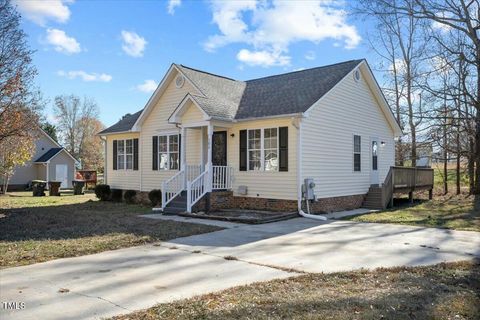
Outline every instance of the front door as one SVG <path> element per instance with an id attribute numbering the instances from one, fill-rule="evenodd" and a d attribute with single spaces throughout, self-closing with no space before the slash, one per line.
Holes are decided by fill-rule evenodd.
<path id="1" fill-rule="evenodd" d="M 212 152 L 212 165 L 215 166 L 226 166 L 227 164 L 227 132 L 225 131 L 217 131 L 213 133 L 212 141 L 213 139 Z"/>
<path id="2" fill-rule="evenodd" d="M 55 180 L 61 182 L 61 188 L 67 188 L 68 184 L 68 166 L 64 164 L 57 164 L 55 168 Z"/>
<path id="3" fill-rule="evenodd" d="M 213 140 L 212 149 L 212 165 L 214 166 L 213 171 L 213 177 L 212 185 L 214 189 L 224 189 L 225 184 L 227 178 L 225 172 L 225 168 L 214 167 L 217 166 L 227 166 L 227 131 L 218 131 L 213 133 L 212 142 Z"/>
<path id="4" fill-rule="evenodd" d="M 371 156 L 371 184 L 374 185 L 378 185 L 379 183 L 379 176 L 378 172 L 379 160 L 379 143 L 377 138 L 373 138 L 372 137 L 370 146 Z"/>

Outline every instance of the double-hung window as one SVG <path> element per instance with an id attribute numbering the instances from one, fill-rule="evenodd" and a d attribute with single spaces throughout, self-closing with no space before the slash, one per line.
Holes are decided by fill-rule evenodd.
<path id="1" fill-rule="evenodd" d="M 247 154 L 248 156 L 248 170 L 253 171 L 263 170 L 266 171 L 278 171 L 278 128 L 268 128 L 264 129 L 254 129 L 248 130 L 248 144 L 247 142 L 248 150 Z"/>
<path id="2" fill-rule="evenodd" d="M 353 161 L 353 165 L 354 171 L 359 172 L 361 171 L 361 136 L 357 135 L 354 135 Z"/>
<path id="3" fill-rule="evenodd" d="M 179 170 L 179 134 L 173 134 L 171 135 L 163 135 L 158 137 L 158 156 L 159 166 L 158 166 L 160 170 Z"/>
<path id="4" fill-rule="evenodd" d="M 133 139 L 129 139 L 125 140 L 118 140 L 117 143 L 117 166 L 118 170 L 132 170 L 133 168 Z"/>

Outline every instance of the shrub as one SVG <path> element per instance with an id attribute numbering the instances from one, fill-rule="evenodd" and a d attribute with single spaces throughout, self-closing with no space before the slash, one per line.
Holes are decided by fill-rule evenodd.
<path id="1" fill-rule="evenodd" d="M 161 190 L 157 189 L 153 189 L 155 190 L 151 190 L 148 194 L 148 197 L 151 202 L 152 206 L 156 206 L 161 204 L 162 198 L 162 194 Z"/>
<path id="2" fill-rule="evenodd" d="M 135 197 L 137 193 L 135 190 L 126 190 L 124 194 L 124 198 L 125 202 L 129 204 L 133 204 L 135 201 Z"/>
<path id="3" fill-rule="evenodd" d="M 96 197 L 102 201 L 106 201 L 110 199 L 111 194 L 111 190 L 109 185 L 103 184 L 99 184 L 95 186 L 95 193 Z"/>
<path id="4" fill-rule="evenodd" d="M 120 189 L 111 189 L 111 200 L 117 202 L 121 202 L 122 200 L 122 190 Z"/>

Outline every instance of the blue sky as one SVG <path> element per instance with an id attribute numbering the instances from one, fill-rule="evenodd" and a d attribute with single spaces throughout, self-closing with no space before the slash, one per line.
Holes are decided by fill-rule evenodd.
<path id="1" fill-rule="evenodd" d="M 37 1 L 12 0 L 22 15 L 22 26 L 28 35 L 31 47 L 35 50 L 34 62 L 39 72 L 37 82 L 45 97 L 50 101 L 45 111 L 48 119 L 55 122 L 51 107 L 55 95 L 71 93 L 95 98 L 100 108 L 100 120 L 108 126 L 116 122 L 123 114 L 136 111 L 142 108 L 172 62 L 178 63 L 241 80 L 245 80 L 353 59 L 366 58 L 373 64 L 375 59 L 368 47 L 365 39 L 366 25 L 348 16 L 348 9 L 343 1 L 312 0 L 308 1 L 188 1 L 182 0 L 160 1 L 89 1 L 54 0 Z"/>

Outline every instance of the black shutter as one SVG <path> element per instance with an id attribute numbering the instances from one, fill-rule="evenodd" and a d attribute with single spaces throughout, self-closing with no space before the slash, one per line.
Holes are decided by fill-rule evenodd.
<path id="1" fill-rule="evenodd" d="M 135 139 L 133 139 L 133 170 L 138 170 L 138 155 L 139 139 L 137 138 Z"/>
<path id="2" fill-rule="evenodd" d="M 279 171 L 288 171 L 288 127 L 280 127 L 279 130 Z"/>
<path id="3" fill-rule="evenodd" d="M 113 170 L 117 170 L 117 140 L 113 140 Z"/>
<path id="4" fill-rule="evenodd" d="M 240 157 L 239 162 L 239 170 L 242 171 L 247 171 L 247 130 L 240 130 L 240 136 L 239 153 Z"/>
<path id="5" fill-rule="evenodd" d="M 178 160 L 179 166 L 179 170 L 181 170 L 181 134 L 179 134 L 178 137 L 179 137 L 178 140 L 178 149 L 179 147 L 178 152 L 179 157 Z"/>
<path id="6" fill-rule="evenodd" d="M 152 139 L 152 170 L 158 170 L 158 136 L 153 136 Z"/>

